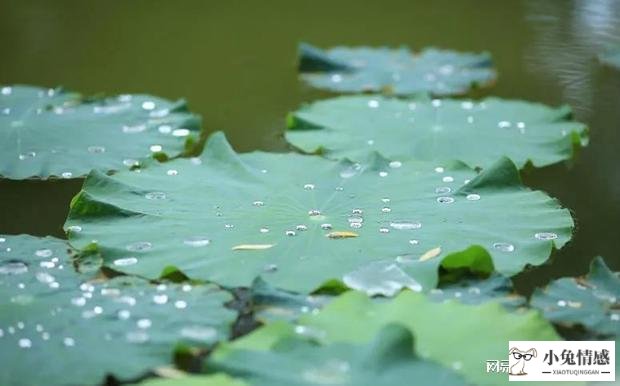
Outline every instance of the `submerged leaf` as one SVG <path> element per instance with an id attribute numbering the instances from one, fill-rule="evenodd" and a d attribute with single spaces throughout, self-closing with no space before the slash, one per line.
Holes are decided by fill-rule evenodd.
<path id="1" fill-rule="evenodd" d="M 583 278 L 563 278 L 553 281 L 545 289 L 537 289 L 531 298 L 531 305 L 541 310 L 546 318 L 557 324 L 565 326 L 581 325 L 587 329 L 588 338 L 620 338 L 620 280 L 619 273 L 611 271 L 600 256 L 591 261 L 590 272 Z"/>
<path id="2" fill-rule="evenodd" d="M 313 86 L 339 92 L 386 91 L 399 95 L 409 95 L 422 92 L 427 92 L 438 95 L 463 94 L 473 87 L 489 85 L 495 78 L 490 55 L 486 53 L 464 53 L 455 51 L 427 48 L 416 54 L 406 48 L 392 49 L 384 47 L 377 48 L 365 47 L 336 47 L 325 51 L 307 44 L 301 44 L 299 50 L 299 68 L 303 79 Z"/>
<path id="3" fill-rule="evenodd" d="M 302 316 L 297 326 L 281 323 L 269 324 L 234 342 L 225 344 L 214 353 L 214 360 L 218 361 L 220 355 L 225 356 L 227 351 L 232 349 L 261 350 L 265 351 L 277 349 L 277 343 L 285 336 L 301 335 L 318 341 L 323 345 L 330 345 L 336 342 L 344 342 L 359 345 L 372 341 L 386 325 L 396 323 L 406 327 L 414 334 L 416 351 L 426 359 L 435 361 L 462 374 L 471 384 L 495 386 L 509 384 L 506 374 L 484 372 L 487 360 L 502 360 L 508 356 L 508 340 L 559 340 L 553 328 L 538 312 L 512 313 L 497 303 L 491 302 L 474 306 L 451 302 L 438 303 L 421 294 L 405 291 L 390 300 L 378 301 L 358 292 L 350 291 L 334 299 L 319 312 Z M 440 382 L 422 382 L 423 384 L 443 384 Z"/>
<path id="4" fill-rule="evenodd" d="M 79 227 L 80 232 L 69 232 L 70 244 L 81 250 L 88 248 L 95 239 L 105 265 L 124 272 L 157 278 L 165 267 L 173 265 L 189 277 L 211 281 L 227 286 L 249 286 L 258 275 L 277 288 L 305 293 L 315 290 L 325 283 L 378 261 L 394 264 L 426 291 L 436 286 L 439 266 L 488 274 L 494 268 L 508 275 L 516 275 L 526 264 L 537 265 L 546 261 L 553 246 L 560 247 L 570 239 L 573 224 L 569 212 L 544 193 L 527 189 L 520 184 L 518 172 L 509 160 L 503 159 L 479 175 L 461 164 L 445 163 L 441 165 L 407 162 L 392 170 L 385 159 L 377 157 L 357 166 L 347 162 L 336 163 L 319 157 L 294 154 L 253 153 L 237 155 L 219 133 L 210 139 L 200 165 L 185 159 L 149 166 L 140 173 L 122 172 L 110 177 L 95 171 L 88 177 L 82 191 L 73 201 L 66 228 Z M 339 242 L 327 236 L 332 229 L 348 229 L 358 235 Z M 272 244 L 272 248 L 243 253 L 230 249 L 242 244 Z M 442 251 L 441 257 L 423 261 L 417 259 L 424 251 L 439 245 Z M 116 264 L 117 259 L 133 256 L 132 264 Z M 165 199 L 148 199 L 151 192 L 161 192 Z M 511 244 L 511 249 L 499 248 L 499 243 Z"/>
<path id="5" fill-rule="evenodd" d="M 404 380 L 415 380 L 420 384 L 429 385 L 434 384 L 447 386 L 466 385 L 465 381 L 453 371 L 416 355 L 413 350 L 413 337 L 410 331 L 401 325 L 393 324 L 380 329 L 371 342 L 363 344 L 335 343 L 323 346 L 319 346 L 300 336 L 294 337 L 283 336 L 270 351 L 248 350 L 226 347 L 215 354 L 207 363 L 207 368 L 227 373 L 240 378 L 255 386 L 278 386 L 305 385 L 392 386 L 403 385 Z"/>
<path id="6" fill-rule="evenodd" d="M 136 167 L 146 159 L 154 157 L 158 159 L 175 157 L 183 153 L 187 145 L 195 140 L 199 132 L 199 118 L 187 111 L 184 101 L 173 102 L 147 95 L 123 95 L 116 97 L 92 99 L 83 99 L 79 95 L 58 89 L 47 89 L 24 86 L 4 86 L 0 95 L 0 177 L 15 179 L 56 177 L 61 178 L 82 178 L 92 169 L 108 172 Z"/>
<path id="7" fill-rule="evenodd" d="M 156 367 L 170 363 L 174 346 L 178 343 L 207 347 L 226 339 L 237 314 L 225 308 L 224 303 L 233 299 L 229 294 L 213 286 L 197 286 L 169 284 L 154 285 L 138 278 L 118 277 L 106 282 L 87 281 L 88 277 L 76 274 L 67 255 L 67 244 L 61 240 L 49 238 L 42 239 L 30 236 L 1 236 L 0 241 L 0 353 L 4 369 L 0 374 L 0 385 L 75 385 L 100 384 L 108 373 L 122 380 L 133 379 Z"/>
<path id="8" fill-rule="evenodd" d="M 584 124 L 570 120 L 570 109 L 566 106 L 558 108 L 523 101 L 488 98 L 479 102 L 464 100 L 431 100 L 424 98 L 404 100 L 374 96 L 352 96 L 328 99 L 312 103 L 292 113 L 289 117 L 286 138 L 291 144 L 307 153 L 319 152 L 330 158 L 360 161 L 375 151 L 393 161 L 392 167 L 398 167 L 400 162 L 409 159 L 438 162 L 457 159 L 473 167 L 487 167 L 502 156 L 510 157 L 520 168 L 530 161 L 536 166 L 545 166 L 571 158 L 573 147 L 585 145 L 587 141 L 587 129 Z"/>

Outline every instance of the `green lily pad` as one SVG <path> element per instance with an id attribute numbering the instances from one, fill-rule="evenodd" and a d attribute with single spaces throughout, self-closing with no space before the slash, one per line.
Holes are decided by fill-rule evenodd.
<path id="1" fill-rule="evenodd" d="M 77 178 L 85 176 L 92 168 L 107 172 L 125 169 L 139 165 L 142 160 L 155 156 L 159 158 L 169 158 L 179 156 L 195 141 L 200 130 L 198 117 L 188 112 L 184 101 L 173 102 L 146 95 L 124 95 L 108 98 L 83 99 L 77 94 L 64 92 L 60 89 L 47 89 L 25 86 L 1 87 L 0 100 L 0 176 L 8 179 L 43 178 L 55 177 L 62 178 Z"/>
<path id="2" fill-rule="evenodd" d="M 75 273 L 66 252 L 68 246 L 61 240 L 28 236 L 2 236 L 0 246 L 0 352 L 5 370 L 0 373 L 0 385 L 36 385 L 99 384 L 108 373 L 120 379 L 130 380 L 142 375 L 152 368 L 170 363 L 175 345 L 181 343 L 207 347 L 218 341 L 227 339 L 236 314 L 224 307 L 224 303 L 233 299 L 229 294 L 212 286 L 162 285 L 155 286 L 139 278 L 119 277 L 103 283 L 88 282 L 84 276 Z"/>
<path id="3" fill-rule="evenodd" d="M 399 325 L 389 325 L 378 331 L 373 341 L 367 344 L 355 345 L 344 343 L 337 343 L 321 346 L 300 337 L 286 337 L 276 343 L 271 351 L 259 351 L 232 349 L 226 349 L 207 363 L 207 368 L 228 373 L 246 380 L 249 384 L 257 386 L 322 385 L 344 385 L 367 386 L 383 385 L 390 386 L 402 385 L 404 380 L 415 380 L 421 384 L 466 385 L 465 381 L 451 370 L 430 361 L 419 358 L 413 351 L 413 336 L 408 329 Z"/>
<path id="4" fill-rule="evenodd" d="M 581 123 L 570 120 L 570 109 L 566 106 L 555 108 L 523 101 L 488 98 L 480 102 L 421 98 L 404 100 L 375 96 L 350 96 L 328 99 L 307 105 L 289 115 L 286 139 L 294 146 L 307 153 L 319 153 L 334 159 L 346 158 L 357 161 L 364 159 L 370 152 L 376 151 L 391 160 L 400 161 L 410 159 L 438 162 L 449 160 L 459 160 L 473 167 L 486 167 L 502 156 L 510 157 L 520 168 L 529 162 L 538 167 L 552 164 L 571 158 L 575 146 L 585 145 L 587 141 L 587 127 Z"/>
<path id="5" fill-rule="evenodd" d="M 618 47 L 616 48 L 607 50 L 607 51 L 599 55 L 598 57 L 601 62 L 607 65 L 620 69 L 620 48 Z"/>
<path id="6" fill-rule="evenodd" d="M 192 375 L 179 378 L 163 379 L 154 378 L 141 383 L 138 385 L 145 386 L 248 386 L 248 384 L 238 379 L 235 379 L 224 374 L 215 374 L 206 376 Z"/>
<path id="7" fill-rule="evenodd" d="M 398 95 L 410 95 L 423 92 L 427 92 L 437 95 L 449 95 L 466 93 L 472 87 L 486 86 L 495 80 L 496 74 L 492 67 L 491 55 L 487 53 L 467 53 L 431 48 L 427 48 L 418 53 L 413 53 L 407 48 L 392 49 L 385 47 L 376 48 L 366 47 L 336 47 L 325 51 L 307 44 L 301 44 L 299 48 L 299 69 L 302 74 L 302 78 L 312 86 L 338 92 L 355 93 L 365 91 L 377 92 L 384 91 Z"/>
<path id="8" fill-rule="evenodd" d="M 568 211 L 542 192 L 532 191 L 522 186 L 515 166 L 505 158 L 479 175 L 461 164 L 429 164 L 410 161 L 395 164 L 377 156 L 363 165 L 331 161 L 318 157 L 293 154 L 254 153 L 237 155 L 220 133 L 211 137 L 199 163 L 183 159 L 144 168 L 141 173 L 122 172 L 110 177 L 95 170 L 86 180 L 82 191 L 73 201 L 66 226 L 71 245 L 81 250 L 97 247 L 105 264 L 123 272 L 156 278 L 171 264 L 190 277 L 211 281 L 230 287 L 248 287 L 258 275 L 276 288 L 304 293 L 314 290 L 331 280 L 342 280 L 351 288 L 372 290 L 366 287 L 381 287 L 375 292 L 389 296 L 405 286 L 419 291 L 436 287 L 439 264 L 449 270 L 463 268 L 486 275 L 495 268 L 506 275 L 516 275 L 526 264 L 537 265 L 546 261 L 553 247 L 560 247 L 570 239 L 573 222 Z M 374 270 L 373 264 L 379 264 L 381 272 Z M 133 264 L 123 264 L 128 257 Z"/>
<path id="9" fill-rule="evenodd" d="M 405 290 L 393 299 L 379 302 L 359 292 L 350 291 L 336 298 L 318 313 L 303 316 L 297 325 L 278 323 L 267 324 L 248 335 L 230 343 L 225 343 L 214 352 L 214 359 L 218 359 L 221 352 L 232 349 L 271 350 L 283 336 L 301 335 L 325 345 L 341 342 L 356 344 L 363 344 L 372 340 L 385 325 L 397 323 L 409 328 L 415 337 L 416 350 L 422 358 L 435 361 L 460 373 L 471 383 L 482 385 L 508 385 L 508 375 L 499 373 L 486 373 L 486 360 L 503 360 L 508 357 L 508 340 L 559 340 L 553 328 L 539 313 L 532 311 L 513 312 L 508 310 L 499 303 L 490 302 L 479 305 L 466 305 L 455 301 L 437 302 L 424 295 Z"/>
<path id="10" fill-rule="evenodd" d="M 544 289 L 537 289 L 531 298 L 531 305 L 541 310 L 546 318 L 557 324 L 570 327 L 576 325 L 584 326 L 591 336 L 599 338 L 620 338 L 620 280 L 619 273 L 611 271 L 600 256 L 591 261 L 590 271 L 585 277 L 571 278 L 562 278 L 552 282 Z"/>

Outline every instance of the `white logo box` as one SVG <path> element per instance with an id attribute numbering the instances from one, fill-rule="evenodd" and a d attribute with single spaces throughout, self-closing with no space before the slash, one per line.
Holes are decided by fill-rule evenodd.
<path id="1" fill-rule="evenodd" d="M 616 361 L 614 341 L 510 341 L 508 346 L 509 356 L 509 381 L 615 381 L 615 373 Z"/>

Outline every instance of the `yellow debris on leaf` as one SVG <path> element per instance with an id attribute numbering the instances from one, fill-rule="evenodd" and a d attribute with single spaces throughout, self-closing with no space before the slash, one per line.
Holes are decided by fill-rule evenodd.
<path id="1" fill-rule="evenodd" d="M 354 238 L 359 236 L 357 233 L 349 231 L 334 231 L 327 234 L 326 237 L 333 239 Z"/>
<path id="2" fill-rule="evenodd" d="M 426 252 L 420 256 L 419 261 L 425 261 L 433 258 L 438 256 L 441 252 L 441 247 L 438 247 L 431 249 Z"/>
<path id="3" fill-rule="evenodd" d="M 236 251 L 241 250 L 239 251 L 252 250 L 263 250 L 271 248 L 276 244 L 241 244 L 233 247 L 232 246 L 232 250 Z"/>

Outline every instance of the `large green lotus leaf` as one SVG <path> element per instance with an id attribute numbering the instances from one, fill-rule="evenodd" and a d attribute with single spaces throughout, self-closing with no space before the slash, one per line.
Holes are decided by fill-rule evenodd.
<path id="1" fill-rule="evenodd" d="M 170 363 L 175 344 L 182 343 L 205 347 L 227 338 L 236 314 L 225 308 L 224 303 L 233 299 L 229 294 L 212 286 L 153 285 L 141 279 L 121 277 L 102 283 L 89 282 L 73 271 L 65 242 L 56 239 L 27 236 L 2 236 L 0 246 L 0 353 L 4 370 L 0 374 L 0 385 L 36 385 L 99 384 L 107 373 L 122 379 L 134 379 L 152 368 Z"/>
<path id="2" fill-rule="evenodd" d="M 92 168 L 107 172 L 138 166 L 141 161 L 154 155 L 161 158 L 178 156 L 195 140 L 199 131 L 199 118 L 189 113 L 183 101 L 173 102 L 146 95 L 125 95 L 109 98 L 82 99 L 78 94 L 67 93 L 60 89 L 47 89 L 25 86 L 1 87 L 0 100 L 0 176 L 8 179 L 43 178 L 55 177 L 62 178 L 76 178 L 85 176 Z"/>
<path id="3" fill-rule="evenodd" d="M 487 53 L 463 53 L 454 51 L 428 48 L 416 54 L 406 48 L 392 49 L 384 47 L 379 48 L 363 47 L 336 47 L 326 51 L 306 44 L 301 44 L 299 50 L 300 57 L 299 68 L 303 79 L 313 86 L 338 92 L 385 91 L 397 95 L 409 95 L 422 92 L 427 92 L 437 95 L 463 94 L 473 87 L 484 86 L 493 82 L 496 75 L 492 67 L 491 56 Z"/>
<path id="4" fill-rule="evenodd" d="M 318 101 L 303 107 L 289 115 L 286 138 L 291 144 L 307 153 L 321 153 L 330 158 L 360 160 L 375 151 L 392 160 L 400 161 L 410 159 L 438 162 L 449 160 L 459 160 L 473 167 L 485 167 L 503 156 L 510 157 L 520 168 L 529 162 L 536 166 L 544 166 L 570 158 L 576 145 L 586 145 L 587 129 L 583 124 L 570 120 L 570 109 L 566 106 L 555 108 L 523 101 L 488 98 L 480 102 L 465 100 L 435 99 L 421 98 L 405 100 L 375 96 L 347 96 Z"/>
<path id="5" fill-rule="evenodd" d="M 591 261 L 590 271 L 585 277 L 571 278 L 562 278 L 554 281 L 545 288 L 536 290 L 531 300 L 531 305 L 541 310 L 546 318 L 559 325 L 568 326 L 580 325 L 586 328 L 588 333 L 594 337 L 603 338 L 607 337 L 616 338 L 620 337 L 620 278 L 618 273 L 610 270 L 600 256 Z"/>
<path id="6" fill-rule="evenodd" d="M 142 386 L 249 386 L 248 384 L 238 379 L 232 378 L 224 374 L 216 374 L 207 376 L 193 375 L 178 378 L 163 379 L 155 378 L 138 384 Z"/>
<path id="7" fill-rule="evenodd" d="M 394 324 L 385 327 L 379 331 L 371 342 L 357 345 L 338 343 L 322 346 L 301 337 L 285 337 L 274 345 L 270 351 L 261 351 L 226 348 L 207 362 L 207 368 L 228 373 L 246 380 L 248 384 L 256 386 L 329 385 L 373 386 L 377 385 L 394 386 L 403 384 L 404 380 L 416 380 L 418 384 L 457 385 L 466 385 L 465 381 L 453 371 L 430 361 L 419 358 L 413 351 L 413 336 L 407 328 Z"/>
<path id="8" fill-rule="evenodd" d="M 532 191 L 522 186 L 515 166 L 505 158 L 479 175 L 460 164 L 427 164 L 408 161 L 395 165 L 377 156 L 364 166 L 295 154 L 254 153 L 237 155 L 219 132 L 210 138 L 200 163 L 182 159 L 145 168 L 141 173 L 125 172 L 110 176 L 94 171 L 86 180 L 81 193 L 73 200 L 66 227 L 72 245 L 81 250 L 97 247 L 107 265 L 124 272 L 155 278 L 168 266 L 174 266 L 190 277 L 213 281 L 226 286 L 247 287 L 260 275 L 270 284 L 280 289 L 305 293 L 316 289 L 331 279 L 343 280 L 350 287 L 388 296 L 405 287 L 420 291 L 436 287 L 439 264 L 448 269 L 466 268 L 485 275 L 495 269 L 508 275 L 517 274 L 526 264 L 539 265 L 547 259 L 554 245 L 559 248 L 570 239 L 573 223 L 569 212 L 542 192 Z"/>

